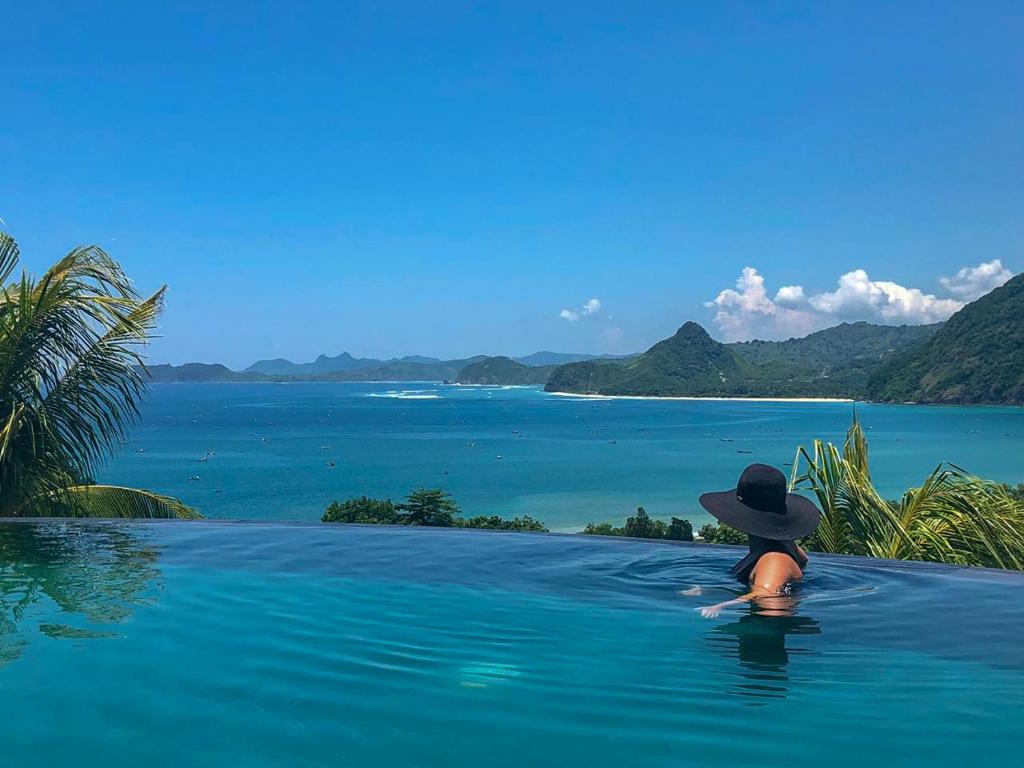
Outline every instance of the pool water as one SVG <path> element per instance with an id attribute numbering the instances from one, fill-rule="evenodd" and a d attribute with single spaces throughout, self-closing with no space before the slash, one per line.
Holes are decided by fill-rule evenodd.
<path id="1" fill-rule="evenodd" d="M 708 621 L 694 609 L 737 592 L 725 571 L 741 554 L 736 548 L 551 535 L 342 526 L 207 522 L 49 523 L 0 524 L 0 734 L 4 766 L 557 766 L 802 765 L 1003 766 L 1018 764 L 1024 728 L 1024 608 L 1019 600 L 1023 574 L 817 556 L 785 616 L 767 616 L 743 606 Z M 677 594 L 696 584 L 704 590 L 699 598 Z"/>

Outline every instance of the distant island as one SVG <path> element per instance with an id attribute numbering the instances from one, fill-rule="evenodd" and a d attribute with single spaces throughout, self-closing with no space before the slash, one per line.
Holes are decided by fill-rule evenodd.
<path id="1" fill-rule="evenodd" d="M 698 323 L 687 322 L 673 335 L 626 363 L 577 362 L 557 368 L 546 383 L 547 391 L 601 395 L 691 397 L 837 397 L 895 402 L 1024 404 L 1024 275 L 1019 275 L 959 311 L 943 324 L 890 327 L 862 323 L 844 324 L 789 341 L 724 344 L 714 341 Z"/>
<path id="2" fill-rule="evenodd" d="M 354 357 L 347 353 L 332 357 L 321 355 L 311 363 L 296 363 L 283 359 L 261 360 L 241 371 L 234 371 L 219 363 L 188 363 L 176 366 L 165 364 L 147 366 L 150 381 L 157 383 L 200 382 L 291 382 L 376 381 L 402 382 L 417 381 L 443 381 L 466 384 L 525 385 L 543 386 L 552 372 L 562 364 L 587 360 L 622 361 L 635 357 L 545 352 L 539 352 L 520 358 L 479 355 L 467 358 L 447 360 L 416 355 L 386 360 Z"/>
<path id="3" fill-rule="evenodd" d="M 550 392 L 615 396 L 800 398 L 840 398 L 929 403 L 1024 403 L 1024 275 L 1020 275 L 960 310 L 944 323 L 918 326 L 884 326 L 864 322 L 846 323 L 786 341 L 752 341 L 724 344 L 713 339 L 697 322 L 687 322 L 673 335 L 640 354 L 620 356 L 541 352 L 517 358 L 485 355 L 448 360 L 416 355 L 390 359 L 356 358 L 346 352 L 334 357 L 323 355 L 308 364 L 281 359 L 261 360 L 239 372 L 218 364 L 153 365 L 147 368 L 153 382 L 441 381 L 471 385 L 540 385 Z"/>

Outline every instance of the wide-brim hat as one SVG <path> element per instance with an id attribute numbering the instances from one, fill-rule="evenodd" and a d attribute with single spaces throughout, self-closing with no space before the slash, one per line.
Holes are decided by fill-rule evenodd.
<path id="1" fill-rule="evenodd" d="M 778 469 L 762 464 L 752 464 L 744 470 L 735 489 L 703 494 L 699 500 L 701 505 L 719 521 L 739 531 L 766 539 L 777 540 L 790 540 L 804 537 L 812 533 L 819 525 L 821 513 L 812 501 L 797 494 L 787 493 L 785 477 Z"/>

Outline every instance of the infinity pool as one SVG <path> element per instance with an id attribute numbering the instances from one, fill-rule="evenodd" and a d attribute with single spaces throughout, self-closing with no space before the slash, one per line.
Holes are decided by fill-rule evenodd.
<path id="1" fill-rule="evenodd" d="M 303 525 L 170 523 L 8 523 L 0 526 L 0 738 L 4 766 L 566 766 L 795 765 L 1004 766 L 1018 764 L 1024 728 L 1024 574 L 817 556 L 788 616 L 763 616 L 743 607 L 706 620 L 693 609 L 735 593 L 725 571 L 739 556 L 734 548 L 550 535 Z M 705 591 L 698 599 L 677 593 L 696 584 Z"/>

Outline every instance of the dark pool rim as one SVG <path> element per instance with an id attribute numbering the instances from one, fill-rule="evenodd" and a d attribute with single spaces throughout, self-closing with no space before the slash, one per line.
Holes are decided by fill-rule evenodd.
<path id="1" fill-rule="evenodd" d="M 197 520 L 160 519 L 37 517 L 0 517 L 0 525 L 41 525 L 159 527 L 163 526 L 297 528 L 344 531 L 360 530 L 419 535 L 504 536 L 529 537 L 578 541 L 584 541 L 606 547 L 667 547 L 696 548 L 737 554 L 746 548 L 740 545 L 649 539 L 619 536 L 605 536 L 579 533 L 510 531 L 482 529 L 459 529 L 429 526 L 400 526 L 376 524 L 328 523 L 317 521 L 231 519 L 206 518 Z M 937 573 L 955 577 L 1004 580 L 1020 583 L 1024 578 L 1024 571 L 974 566 L 829 553 L 812 553 L 812 559 L 821 559 L 856 569 L 883 570 L 898 570 Z"/>

